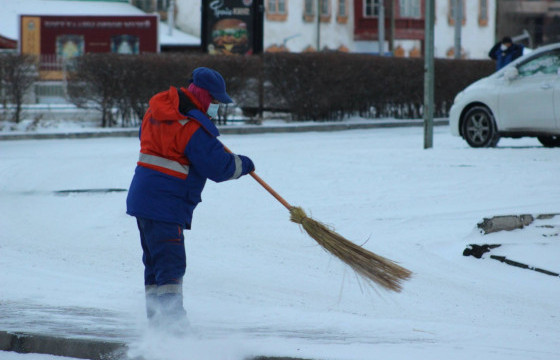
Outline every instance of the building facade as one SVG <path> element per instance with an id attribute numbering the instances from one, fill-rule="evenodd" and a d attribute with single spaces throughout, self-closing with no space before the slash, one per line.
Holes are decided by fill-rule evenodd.
<path id="1" fill-rule="evenodd" d="M 395 56 L 416 57 L 422 56 L 424 44 L 425 28 L 425 0 L 403 0 L 389 1 L 385 0 L 384 4 L 385 16 L 384 22 L 385 36 L 384 49 L 389 49 Z M 496 0 L 463 0 L 461 10 L 462 19 L 461 34 L 461 58 L 480 59 L 487 58 L 488 51 L 495 44 L 496 16 Z M 354 0 L 355 5 L 354 49 L 360 52 L 379 52 L 379 13 L 379 0 Z M 435 56 L 439 58 L 453 58 L 455 46 L 455 0 L 435 0 L 435 26 L 434 30 L 435 46 Z"/>
<path id="2" fill-rule="evenodd" d="M 264 0 L 265 11 L 264 28 L 264 51 L 285 51 L 296 52 L 333 50 L 364 53 L 379 53 L 379 0 Z M 422 56 L 425 27 L 425 0 L 384 0 L 384 30 L 385 40 L 383 50 L 392 52 L 395 56 L 410 57 Z M 496 40 L 496 0 L 463 0 L 462 9 L 463 18 L 461 39 L 462 57 L 476 59 L 487 58 L 487 53 Z M 454 8 L 455 0 L 435 0 L 435 56 L 442 58 L 454 57 Z M 201 25 L 201 0 L 174 0 L 176 25 L 184 31 L 200 37 Z M 171 0 L 131 0 L 135 2 L 149 2 L 155 11 L 162 12 Z M 224 0 L 203 0 L 220 4 Z"/>
<path id="3" fill-rule="evenodd" d="M 531 35 L 529 46 L 537 47 L 543 45 L 560 42 L 560 0 L 498 0 L 497 23 L 497 34 L 499 37 L 507 35 L 512 36 L 523 34 L 525 32 Z"/>
<path id="4" fill-rule="evenodd" d="M 488 59 L 488 52 L 496 42 L 496 0 L 462 0 L 462 6 L 461 49 L 461 57 L 469 59 Z M 454 30 L 455 24 L 454 6 L 455 0 L 436 0 L 435 17 L 435 56 L 442 58 L 454 57 L 454 38 L 455 34 Z"/>

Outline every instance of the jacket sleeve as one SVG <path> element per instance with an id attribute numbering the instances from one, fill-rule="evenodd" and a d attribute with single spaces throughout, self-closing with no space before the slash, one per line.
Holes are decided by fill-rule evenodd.
<path id="1" fill-rule="evenodd" d="M 520 44 L 515 44 L 515 48 L 514 50 L 512 59 L 514 60 L 522 56 L 523 54 L 523 52 L 524 46 Z"/>
<path id="2" fill-rule="evenodd" d="M 488 55 L 491 59 L 495 60 L 497 59 L 497 55 L 496 53 L 500 46 L 501 46 L 501 42 L 498 42 L 492 47 L 488 54 Z"/>
<path id="3" fill-rule="evenodd" d="M 227 152 L 222 144 L 214 137 L 201 128 L 193 134 L 186 147 L 184 153 L 191 163 L 192 166 L 203 176 L 217 182 L 236 179 L 243 175 L 247 174 L 250 170 L 245 157 L 241 155 L 232 154 Z"/>

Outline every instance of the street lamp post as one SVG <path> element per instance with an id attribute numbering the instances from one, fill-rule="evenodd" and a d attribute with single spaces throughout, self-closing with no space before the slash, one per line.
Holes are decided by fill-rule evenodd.
<path id="1" fill-rule="evenodd" d="M 424 76 L 424 149 L 431 148 L 433 147 L 433 126 L 434 104 L 434 20 L 435 16 L 434 5 L 434 0 L 425 0 L 425 42 L 424 46 L 425 50 L 424 61 L 425 59 Z"/>
<path id="2" fill-rule="evenodd" d="M 463 16 L 462 11 L 463 7 L 462 4 L 462 0 L 454 0 L 455 11 L 454 12 L 454 19 L 455 25 L 454 29 L 455 31 L 454 36 L 455 34 L 454 45 L 454 59 L 461 59 L 461 36 L 462 20 Z"/>
<path id="3" fill-rule="evenodd" d="M 385 31 L 385 17 L 384 0 L 378 0 L 378 24 L 379 46 L 379 53 L 380 55 L 384 55 L 384 51 Z"/>
<path id="4" fill-rule="evenodd" d="M 168 10 L 167 13 L 168 33 L 169 36 L 172 36 L 174 24 L 174 19 L 175 5 L 174 0 L 169 0 Z"/>

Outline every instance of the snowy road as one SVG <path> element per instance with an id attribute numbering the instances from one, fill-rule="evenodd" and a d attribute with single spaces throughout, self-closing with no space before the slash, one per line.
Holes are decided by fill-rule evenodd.
<path id="1" fill-rule="evenodd" d="M 367 286 L 290 222 L 287 211 L 249 177 L 222 184 L 209 183 L 194 217 L 193 230 L 186 233 L 188 267 L 184 287 L 189 318 L 197 333 L 186 340 L 161 339 L 145 330 L 141 254 L 134 220 L 125 214 L 126 192 L 60 194 L 55 191 L 87 189 L 127 189 L 137 157 L 138 141 L 132 137 L 79 140 L 0 141 L 0 291 L 0 330 L 26 331 L 80 337 L 128 340 L 135 354 L 172 359 L 237 359 L 254 354 L 340 360 L 425 358 L 482 359 L 560 359 L 560 287 L 558 278 L 508 266 L 487 258 L 462 257 L 462 251 L 468 243 L 503 243 L 497 253 L 560 273 L 560 220 L 538 221 L 525 229 L 482 236 L 475 227 L 478 222 L 493 215 L 560 213 L 560 149 L 542 148 L 536 139 L 503 139 L 496 149 L 470 149 L 463 140 L 449 136 L 447 127 L 436 127 L 433 149 L 423 150 L 423 128 L 404 128 L 312 133 L 229 135 L 220 137 L 233 151 L 253 157 L 259 175 L 294 205 L 302 206 L 311 216 L 330 225 L 347 238 L 414 271 L 414 277 L 399 295 Z"/>

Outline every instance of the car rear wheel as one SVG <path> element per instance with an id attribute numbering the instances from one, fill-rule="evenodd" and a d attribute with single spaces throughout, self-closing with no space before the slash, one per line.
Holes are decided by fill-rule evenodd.
<path id="1" fill-rule="evenodd" d="M 462 125 L 462 133 L 463 137 L 471 147 L 495 147 L 499 140 L 499 137 L 493 115 L 488 108 L 481 106 L 477 106 L 468 110 L 466 114 L 464 115 Z"/>
<path id="2" fill-rule="evenodd" d="M 560 147 L 560 136 L 539 136 L 538 139 L 544 147 Z"/>

